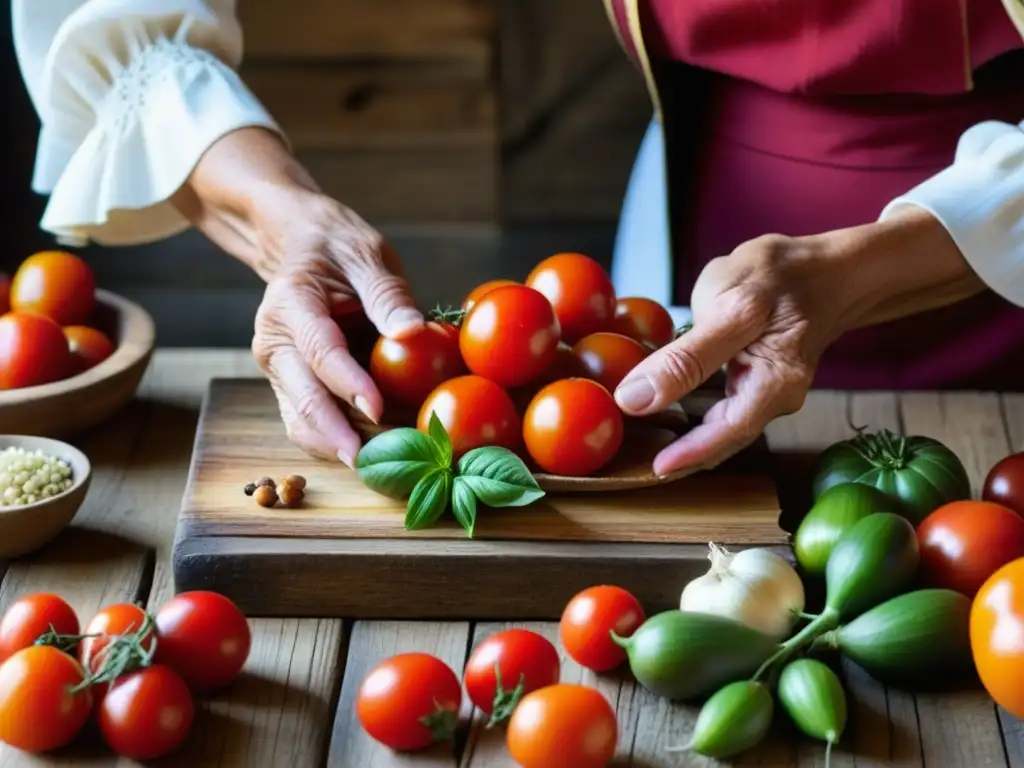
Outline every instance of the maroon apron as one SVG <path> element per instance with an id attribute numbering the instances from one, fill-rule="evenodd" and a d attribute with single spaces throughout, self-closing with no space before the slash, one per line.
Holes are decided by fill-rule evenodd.
<path id="1" fill-rule="evenodd" d="M 875 221 L 885 204 L 951 164 L 960 134 L 984 119 L 1016 123 L 1024 119 L 1024 43 L 998 0 L 860 0 L 853 2 L 818 0 L 640 0 L 643 35 L 662 106 L 674 258 L 674 302 L 686 304 L 702 266 L 745 241 L 770 232 L 799 237 Z M 847 334 L 830 347 L 820 364 L 815 386 L 860 389 L 1024 389 L 1024 311 L 988 291 L 958 304 Z M 615 0 L 620 33 L 633 53 L 622 0 Z"/>

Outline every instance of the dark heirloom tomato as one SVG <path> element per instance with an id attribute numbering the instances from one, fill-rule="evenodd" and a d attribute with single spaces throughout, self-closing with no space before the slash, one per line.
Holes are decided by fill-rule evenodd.
<path id="1" fill-rule="evenodd" d="M 70 350 L 72 375 L 86 371 L 108 358 L 114 353 L 115 347 L 112 341 L 101 332 L 93 328 L 85 326 L 68 326 L 63 329 Z"/>
<path id="2" fill-rule="evenodd" d="M 984 483 L 982 498 L 1008 507 L 1019 514 L 1024 514 L 1024 453 L 1016 453 L 1004 458 L 991 469 Z"/>
<path id="3" fill-rule="evenodd" d="M 52 320 L 41 315 L 17 312 L 11 312 L 0 317 L 0 390 L 15 389 L 46 384 L 65 378 L 70 371 L 71 357 L 67 340 L 60 326 Z"/>
<path id="4" fill-rule="evenodd" d="M 516 450 L 521 443 L 521 421 L 512 400 L 506 391 L 490 380 L 474 375 L 467 375 L 444 382 L 427 397 L 418 414 L 417 427 L 422 432 L 428 433 L 431 413 L 435 412 L 451 438 L 453 449 L 453 457 L 457 458 L 472 449 L 485 446 L 496 446 Z"/>
<path id="5" fill-rule="evenodd" d="M 0 273 L 0 315 L 4 314 L 10 310 L 10 278 L 5 274 Z"/>
<path id="6" fill-rule="evenodd" d="M 859 434 L 855 437 L 832 445 L 818 457 L 812 481 L 812 491 L 815 499 L 834 485 L 846 482 L 856 482 L 875 487 L 891 498 L 901 503 L 898 511 L 916 525 L 934 510 L 946 503 L 969 498 L 971 494 L 970 482 L 963 464 L 953 452 L 937 440 L 927 437 L 898 435 L 886 430 L 871 434 Z"/>
<path id="7" fill-rule="evenodd" d="M 614 288 L 606 271 L 593 259 L 578 253 L 561 253 L 548 258 L 538 264 L 527 278 L 526 284 L 546 296 L 553 306 L 561 328 L 561 339 L 572 345 L 591 333 L 609 330 L 615 311 L 616 302 Z"/>
<path id="8" fill-rule="evenodd" d="M 72 254 L 61 251 L 44 251 L 32 255 L 22 263 L 13 278 L 10 291 L 10 303 L 13 310 L 41 314 L 51 318 L 61 326 L 87 324 L 92 313 L 95 299 L 95 279 L 92 271 L 86 262 Z"/>
<path id="9" fill-rule="evenodd" d="M 920 550 L 920 574 L 927 586 L 956 590 L 972 598 L 989 577 L 1003 565 L 1024 555 L 1024 518 L 1006 507 L 992 502 L 968 500 L 949 503 L 935 510 L 916 527 Z"/>
<path id="10" fill-rule="evenodd" d="M 400 339 L 378 338 L 370 357 L 370 373 L 385 399 L 411 406 L 419 407 L 433 389 L 446 380 L 467 373 L 459 349 L 459 330 L 447 323 L 429 322 L 421 330 L 411 337 Z"/>
<path id="11" fill-rule="evenodd" d="M 572 351 L 579 364 L 580 376 L 594 380 L 606 388 L 609 392 L 613 392 L 630 371 L 646 358 L 650 351 L 632 338 L 616 333 L 598 332 L 585 337 L 575 344 Z"/>
<path id="12" fill-rule="evenodd" d="M 523 422 L 523 437 L 530 456 L 545 471 L 556 475 L 571 476 L 585 476 L 597 471 L 614 457 L 622 444 L 624 429 L 623 417 L 611 394 L 601 385 L 587 379 L 578 378 L 559 381 L 545 387 L 535 396 L 527 409 Z"/>
<path id="13" fill-rule="evenodd" d="M 462 357 L 471 372 L 491 380 L 504 387 L 515 387 L 527 384 L 542 374 L 553 360 L 559 340 L 559 326 L 551 305 L 542 294 L 526 286 L 513 285 L 496 288 L 487 292 L 466 315 L 461 326 L 459 344 Z"/>
<path id="14" fill-rule="evenodd" d="M 480 299 L 484 295 L 495 288 L 512 285 L 519 285 L 516 281 L 508 279 L 496 279 L 481 284 L 472 290 L 467 296 L 462 305 L 462 310 L 468 312 Z"/>
<path id="15" fill-rule="evenodd" d="M 616 304 L 615 315 L 610 330 L 629 337 L 639 342 L 647 344 L 656 349 L 666 345 L 675 338 L 675 325 L 669 312 L 658 302 L 642 297 L 618 298 Z"/>

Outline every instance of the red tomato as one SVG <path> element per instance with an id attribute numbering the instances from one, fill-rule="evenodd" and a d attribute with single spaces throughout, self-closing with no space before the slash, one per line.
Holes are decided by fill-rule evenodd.
<path id="1" fill-rule="evenodd" d="M 68 375 L 71 365 L 71 357 L 67 341 L 60 326 L 53 321 L 40 315 L 16 312 L 11 312 L 0 317 L 0 390 L 15 389 L 40 385 L 60 380 Z"/>
<path id="2" fill-rule="evenodd" d="M 53 647 L 45 646 L 34 646 L 20 650 L 0 665 L 0 740 L 15 748 L 32 753 L 48 752 L 68 744 L 80 731 L 88 719 L 92 706 L 92 699 L 88 689 L 72 690 L 83 683 L 84 675 L 82 668 L 74 658 Z"/>
<path id="3" fill-rule="evenodd" d="M 10 278 L 5 274 L 0 273 L 0 315 L 4 314 L 10 310 Z"/>
<path id="4" fill-rule="evenodd" d="M 463 311 L 468 312 L 479 300 L 483 295 L 495 288 L 512 285 L 520 285 L 516 281 L 508 279 L 497 279 L 483 283 L 472 290 L 465 299 L 461 307 Z"/>
<path id="5" fill-rule="evenodd" d="M 524 694 L 559 682 L 561 666 L 558 652 L 550 641 L 535 632 L 523 629 L 511 629 L 491 635 L 474 649 L 467 662 L 463 676 L 467 694 L 476 707 L 491 717 L 491 723 L 503 722 L 510 716 Z"/>
<path id="6" fill-rule="evenodd" d="M 948 503 L 938 508 L 924 519 L 917 527 L 920 555 L 920 573 L 927 586 L 956 590 L 972 598 L 990 576 L 1003 565 L 1024 555 L 1024 518 L 1006 507 L 992 502 L 967 500 Z"/>
<path id="7" fill-rule="evenodd" d="M 515 711 L 508 725 L 506 740 L 511 757 L 523 768 L 605 768 L 614 757 L 618 739 L 618 726 L 615 713 L 608 701 L 596 690 L 581 685 L 559 684 L 540 689 L 526 696 Z"/>
<path id="8" fill-rule="evenodd" d="M 629 637 L 646 619 L 643 607 L 633 595 L 619 587 L 602 585 L 586 589 L 574 596 L 567 605 L 561 618 L 559 630 L 561 642 L 567 654 L 581 666 L 594 671 L 601 672 L 615 668 L 627 659 L 625 650 L 612 641 L 610 634 L 613 630 L 620 637 Z"/>
<path id="9" fill-rule="evenodd" d="M 11 604 L 0 619 L 0 662 L 4 661 L 18 651 L 33 645 L 38 638 L 52 630 L 61 635 L 78 635 L 80 627 L 78 619 L 73 609 L 59 596 L 48 593 L 37 593 L 21 597 Z"/>
<path id="10" fill-rule="evenodd" d="M 596 332 L 609 330 L 615 313 L 616 299 L 614 289 L 607 272 L 595 261 L 586 256 L 576 253 L 561 253 L 548 258 L 538 264 L 527 278 L 526 285 L 537 290 L 550 300 L 561 328 L 561 339 L 572 345 L 586 336 Z"/>
<path id="11" fill-rule="evenodd" d="M 669 312 L 657 302 L 650 299 L 639 297 L 619 298 L 616 302 L 615 314 L 610 330 L 657 349 L 673 341 L 675 337 L 675 325 Z"/>
<path id="12" fill-rule="evenodd" d="M 397 340 L 380 337 L 373 349 L 370 360 L 370 372 L 385 399 L 411 406 L 419 407 L 434 388 L 449 379 L 467 373 L 460 354 L 458 332 L 454 325 L 430 322 L 413 337 Z"/>
<path id="13" fill-rule="evenodd" d="M 144 610 L 135 604 L 121 603 L 108 606 L 100 610 L 85 627 L 82 634 L 86 635 L 79 644 L 78 657 L 84 667 L 94 673 L 99 670 L 105 656 L 104 650 L 109 644 L 111 637 L 137 633 L 145 627 L 146 615 Z M 155 631 L 155 627 L 143 643 L 145 650 L 151 650 Z"/>
<path id="14" fill-rule="evenodd" d="M 84 372 L 110 357 L 115 352 L 115 345 L 104 333 L 87 326 L 68 326 L 63 329 L 70 350 L 72 362 L 72 375 Z"/>
<path id="15" fill-rule="evenodd" d="M 514 285 L 499 287 L 487 292 L 466 315 L 461 326 L 459 346 L 463 359 L 471 372 L 489 379 L 505 387 L 521 386 L 538 377 L 547 368 L 554 358 L 559 339 L 559 327 L 550 303 L 538 292 L 525 286 Z"/>
<path id="16" fill-rule="evenodd" d="M 44 251 L 32 255 L 22 263 L 13 278 L 10 291 L 10 302 L 13 309 L 20 312 L 30 312 L 47 316 L 62 326 L 86 324 L 92 315 L 95 297 L 95 278 L 89 265 L 78 257 L 62 251 Z"/>
<path id="17" fill-rule="evenodd" d="M 523 422 L 523 435 L 526 448 L 533 459 L 545 472 L 566 476 L 586 476 L 598 470 L 613 458 L 622 444 L 624 428 L 623 417 L 611 394 L 601 385 L 589 380 L 580 378 L 559 381 L 545 387 L 533 399 L 527 409 Z"/>
<path id="18" fill-rule="evenodd" d="M 458 457 L 475 448 L 486 446 L 497 446 L 515 450 L 521 445 L 521 420 L 509 395 L 497 384 L 480 376 L 468 375 L 449 380 L 440 385 L 427 397 L 418 414 L 417 427 L 420 431 L 428 432 L 431 413 L 435 412 L 451 438 L 454 456 Z"/>
<path id="19" fill-rule="evenodd" d="M 982 498 L 987 501 L 998 503 L 1010 508 L 1019 514 L 1024 514 L 1024 453 L 1018 453 L 1005 457 L 992 468 L 987 476 L 984 484 Z"/>
<path id="20" fill-rule="evenodd" d="M 983 685 L 995 702 L 1017 718 L 1024 718 L 1024 557 L 1003 566 L 986 581 L 973 600 L 970 618 L 970 637 L 973 659 Z"/>
<path id="21" fill-rule="evenodd" d="M 172 598 L 160 608 L 155 617 L 158 640 L 155 661 L 173 668 L 181 676 L 193 691 L 204 692 L 227 685 L 238 676 L 248 658 L 251 647 L 251 631 L 246 617 L 230 599 L 215 592 L 193 591 L 180 594 Z"/>
<path id="22" fill-rule="evenodd" d="M 435 742 L 450 740 L 454 734 L 462 699 L 462 691 L 455 673 L 440 659 L 425 653 L 403 653 L 385 660 L 372 670 L 364 680 L 357 695 L 356 712 L 362 727 L 371 737 L 394 750 L 418 750 Z"/>
<path id="23" fill-rule="evenodd" d="M 152 760 L 169 754 L 181 744 L 190 731 L 195 711 L 192 695 L 185 683 L 175 671 L 166 666 L 157 664 L 123 676 L 113 682 L 98 706 L 97 719 L 104 740 L 117 755 L 135 760 Z"/>
<path id="24" fill-rule="evenodd" d="M 575 344 L 572 350 L 581 370 L 580 375 L 598 382 L 612 393 L 631 370 L 646 358 L 649 352 L 642 344 L 626 336 L 614 333 L 599 332 L 585 337 Z"/>

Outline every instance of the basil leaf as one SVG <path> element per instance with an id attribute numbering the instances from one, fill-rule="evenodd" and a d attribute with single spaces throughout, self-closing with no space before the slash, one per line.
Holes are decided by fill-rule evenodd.
<path id="1" fill-rule="evenodd" d="M 357 455 L 356 466 L 361 480 L 368 487 L 378 493 L 400 499 L 407 499 L 419 481 L 431 471 L 439 467 L 431 439 L 426 435 L 413 428 L 398 428 L 381 433 L 366 443 Z"/>
<path id="2" fill-rule="evenodd" d="M 469 537 L 473 537 L 474 530 L 477 514 L 477 499 L 470 485 L 466 483 L 466 478 L 460 476 L 454 478 L 452 497 L 452 507 L 453 515 L 462 527 L 466 530 Z"/>
<path id="3" fill-rule="evenodd" d="M 419 480 L 409 497 L 404 527 L 409 530 L 416 530 L 430 526 L 440 518 L 447 508 L 452 492 L 452 473 L 450 469 L 436 468 Z"/>
<path id="4" fill-rule="evenodd" d="M 471 450 L 461 458 L 458 465 L 460 476 L 480 501 L 491 507 L 513 507 L 524 506 L 542 498 L 545 494 L 521 459 L 512 452 L 504 448 L 490 446 Z"/>
<path id="5" fill-rule="evenodd" d="M 441 422 L 435 411 L 432 411 L 429 423 L 428 430 L 435 456 L 437 458 L 439 466 L 446 468 L 451 466 L 453 454 L 452 444 L 449 436 L 445 428 Z"/>

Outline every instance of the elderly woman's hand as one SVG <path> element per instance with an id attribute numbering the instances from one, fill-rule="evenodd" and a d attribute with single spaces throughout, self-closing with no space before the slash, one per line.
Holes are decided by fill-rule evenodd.
<path id="1" fill-rule="evenodd" d="M 173 203 L 210 238 L 255 270 L 268 284 L 256 317 L 253 353 L 272 384 L 289 438 L 310 454 L 352 465 L 362 441 L 343 415 L 335 398 L 348 402 L 376 422 L 382 415 L 382 397 L 370 376 L 353 358 L 338 319 L 361 309 L 379 332 L 395 339 L 414 332 L 425 322 L 409 295 L 398 258 L 380 234 L 350 209 L 323 194 L 277 136 L 263 129 L 242 129 L 224 136 L 208 150 Z"/>
<path id="2" fill-rule="evenodd" d="M 964 299 L 982 287 L 941 224 L 922 209 L 909 209 L 893 220 L 806 238 L 768 236 L 745 243 L 729 255 L 710 262 L 699 277 L 692 294 L 693 328 L 640 364 L 618 387 L 615 397 L 624 411 L 635 416 L 656 412 L 686 395 L 724 366 L 727 374 L 726 397 L 710 408 L 702 423 L 656 456 L 653 470 L 661 476 L 682 468 L 712 468 L 755 440 L 773 418 L 799 410 L 813 381 L 816 366 L 827 346 L 843 332 Z"/>

